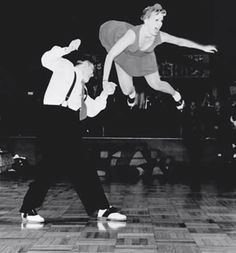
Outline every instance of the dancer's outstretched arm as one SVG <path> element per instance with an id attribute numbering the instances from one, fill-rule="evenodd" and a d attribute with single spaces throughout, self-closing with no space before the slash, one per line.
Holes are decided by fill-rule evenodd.
<path id="1" fill-rule="evenodd" d="M 183 38 L 174 36 L 167 33 L 161 31 L 161 38 L 162 42 L 164 42 L 172 44 L 183 47 L 193 48 L 196 49 L 209 53 L 214 53 L 218 51 L 215 45 L 203 45 L 193 41 Z"/>

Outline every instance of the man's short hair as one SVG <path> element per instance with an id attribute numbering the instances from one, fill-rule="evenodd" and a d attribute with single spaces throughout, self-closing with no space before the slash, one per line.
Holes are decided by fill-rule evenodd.
<path id="1" fill-rule="evenodd" d="M 99 72 L 101 68 L 101 62 L 98 56 L 93 54 L 83 53 L 85 54 L 80 55 L 78 60 L 76 61 L 76 65 L 82 64 L 82 63 L 86 61 L 93 65 L 94 67 L 94 76 L 98 70 Z"/>

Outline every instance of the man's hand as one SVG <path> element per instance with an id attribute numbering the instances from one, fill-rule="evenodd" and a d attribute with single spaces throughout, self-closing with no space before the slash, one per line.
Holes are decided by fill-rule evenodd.
<path id="1" fill-rule="evenodd" d="M 74 39 L 76 40 L 72 40 L 69 45 L 68 47 L 71 52 L 75 50 L 79 50 L 78 49 L 81 43 L 81 40 L 79 39 Z"/>
<path id="2" fill-rule="evenodd" d="M 115 90 L 117 85 L 115 83 L 107 81 L 104 81 L 103 84 L 103 89 L 104 93 L 108 96 L 114 94 Z"/>

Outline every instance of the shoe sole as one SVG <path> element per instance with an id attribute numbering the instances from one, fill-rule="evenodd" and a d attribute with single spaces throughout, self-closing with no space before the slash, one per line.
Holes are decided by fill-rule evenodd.
<path id="1" fill-rule="evenodd" d="M 123 219 L 114 219 L 113 217 L 113 219 L 106 217 L 97 217 L 98 220 L 105 221 L 127 221 L 127 218 Z"/>
<path id="2" fill-rule="evenodd" d="M 46 220 L 40 221 L 33 221 L 29 220 L 26 218 L 20 217 L 22 218 L 22 222 L 25 223 L 30 223 L 34 224 L 32 223 L 37 224 L 38 222 L 38 224 L 46 222 L 44 221 Z"/>

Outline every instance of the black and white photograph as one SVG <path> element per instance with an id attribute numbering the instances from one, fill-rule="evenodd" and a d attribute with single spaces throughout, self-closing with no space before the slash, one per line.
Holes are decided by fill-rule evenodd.
<path id="1" fill-rule="evenodd" d="M 1 23 L 0 60 L 0 253 L 68 253 L 73 252 L 134 253 L 211 253 L 236 253 L 236 23 L 236 0 L 204 0 L 194 1 L 190 0 L 88 1 L 75 0 L 61 1 L 46 1 L 9 1 L 2 4 L 0 19 Z"/>

